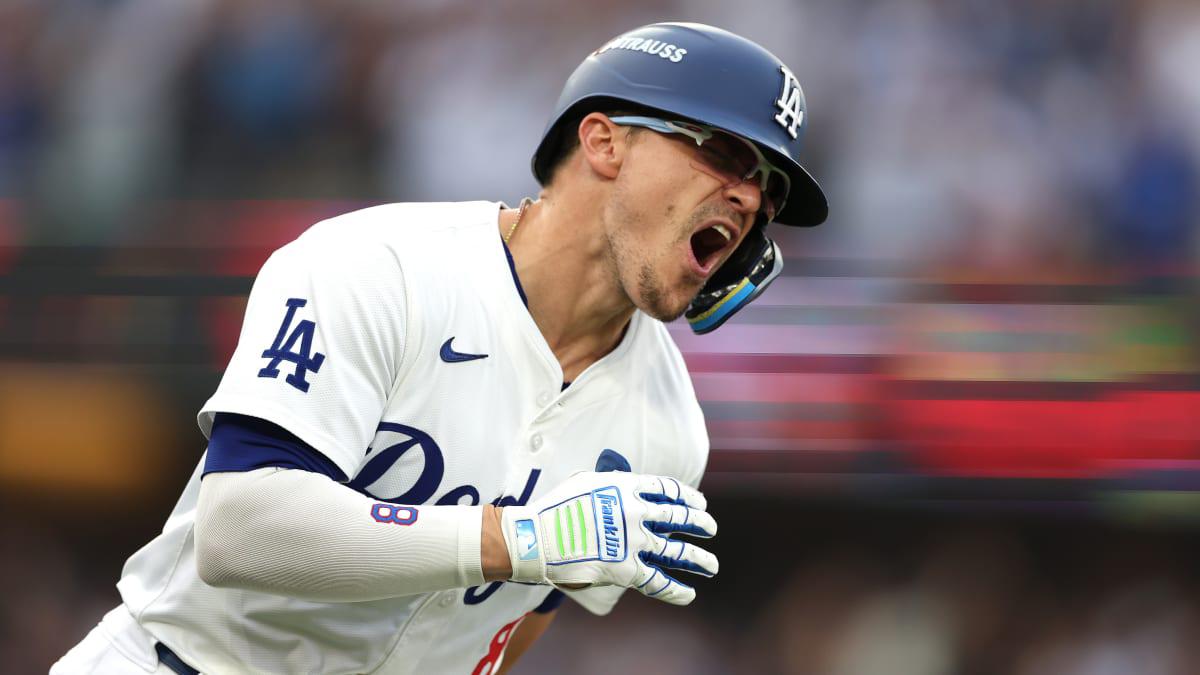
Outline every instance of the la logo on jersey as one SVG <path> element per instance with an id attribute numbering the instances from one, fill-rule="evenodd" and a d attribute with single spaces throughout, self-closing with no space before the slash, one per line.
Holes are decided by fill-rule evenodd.
<path id="1" fill-rule="evenodd" d="M 797 139 L 799 128 L 803 124 L 804 112 L 802 105 L 801 91 L 798 80 L 786 66 L 781 65 L 783 80 L 779 97 L 775 103 L 780 112 L 774 118 L 789 134 L 793 139 Z"/>
<path id="2" fill-rule="evenodd" d="M 294 372 L 286 377 L 285 381 L 302 392 L 307 392 L 311 384 L 306 380 L 309 369 L 315 373 L 319 371 L 326 355 L 320 353 L 312 354 L 315 321 L 307 320 L 298 321 L 292 332 L 288 332 L 298 309 L 306 306 L 308 300 L 299 298 L 289 298 L 286 302 L 286 314 L 271 347 L 263 351 L 262 357 L 271 361 L 258 372 L 258 377 L 276 378 L 280 372 L 278 367 L 284 360 L 295 365 Z"/>

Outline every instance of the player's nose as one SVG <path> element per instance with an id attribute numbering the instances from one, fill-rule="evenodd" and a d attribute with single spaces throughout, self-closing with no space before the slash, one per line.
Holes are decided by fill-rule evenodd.
<path id="1" fill-rule="evenodd" d="M 753 216 L 758 213 L 762 205 L 762 192 L 756 175 L 749 180 L 745 180 L 726 186 L 723 190 L 723 198 L 740 214 Z"/>

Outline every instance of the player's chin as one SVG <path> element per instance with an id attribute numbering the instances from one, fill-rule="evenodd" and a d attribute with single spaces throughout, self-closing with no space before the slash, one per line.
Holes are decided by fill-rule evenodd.
<path id="1" fill-rule="evenodd" d="M 665 323 L 674 321 L 682 316 L 705 282 L 703 278 L 686 270 L 681 272 L 673 269 L 669 274 L 655 275 L 649 265 L 641 269 L 635 294 L 630 294 L 638 308 L 646 314 Z"/>
<path id="2" fill-rule="evenodd" d="M 699 285 L 688 284 L 688 285 L 675 289 L 673 293 L 660 295 L 642 307 L 643 311 L 654 318 L 665 323 L 669 323 L 678 319 L 682 316 L 700 289 Z"/>
<path id="3" fill-rule="evenodd" d="M 669 323 L 678 319 L 683 315 L 687 308 L 686 302 L 682 307 L 666 309 L 667 308 L 654 308 L 644 309 L 644 311 L 655 319 L 664 323 Z"/>

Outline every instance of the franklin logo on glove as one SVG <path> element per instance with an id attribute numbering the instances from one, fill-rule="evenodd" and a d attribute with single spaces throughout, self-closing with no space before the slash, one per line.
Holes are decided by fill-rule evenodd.
<path id="1" fill-rule="evenodd" d="M 672 478 L 625 473 L 576 473 L 540 499 L 529 504 L 504 507 L 501 514 L 502 529 L 513 570 L 512 581 L 549 584 L 572 590 L 595 585 L 621 585 L 673 604 L 688 605 L 695 597 L 695 589 L 669 575 L 667 570 L 681 570 L 705 576 L 717 574 L 718 560 L 708 551 L 672 537 L 679 535 L 710 537 L 716 534 L 716 521 L 705 511 L 706 501 L 701 493 Z"/>
<path id="2" fill-rule="evenodd" d="M 598 504 L 604 536 L 604 545 L 600 550 L 600 559 L 608 561 L 618 561 L 624 559 L 625 555 L 624 536 L 624 521 L 623 514 L 620 510 L 620 499 L 615 487 L 598 489 L 592 493 L 594 502 Z"/>

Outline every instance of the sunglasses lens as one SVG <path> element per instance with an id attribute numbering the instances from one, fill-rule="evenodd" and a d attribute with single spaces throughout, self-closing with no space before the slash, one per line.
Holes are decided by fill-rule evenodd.
<path id="1" fill-rule="evenodd" d="M 698 155 L 708 168 L 715 172 L 729 183 L 741 182 L 757 166 L 758 161 L 752 149 L 736 137 L 717 131 L 710 138 L 705 140 L 698 149 Z"/>
<path id="2" fill-rule="evenodd" d="M 777 169 L 760 163 L 759 155 L 747 141 L 728 133 L 713 128 L 710 135 L 697 147 L 693 138 L 680 136 L 675 138 L 686 143 L 695 150 L 698 161 L 693 163 L 695 167 L 720 179 L 729 187 L 746 180 L 754 180 L 758 172 L 765 172 L 767 179 L 765 188 L 762 192 L 763 208 L 773 218 L 783 206 L 790 187 L 787 177 Z M 704 130 L 681 123 L 672 123 L 699 133 Z"/>
<path id="3" fill-rule="evenodd" d="M 763 192 L 763 198 L 772 216 L 777 215 L 782 208 L 786 199 L 789 189 L 789 185 L 785 176 L 777 171 L 770 171 L 768 174 L 768 180 L 766 188 Z"/>

